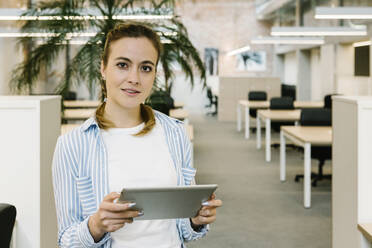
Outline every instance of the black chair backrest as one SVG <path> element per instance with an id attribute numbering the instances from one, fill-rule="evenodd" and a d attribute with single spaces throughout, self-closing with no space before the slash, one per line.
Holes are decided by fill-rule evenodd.
<path id="1" fill-rule="evenodd" d="M 264 91 L 250 91 L 248 94 L 248 100 L 261 101 L 266 101 L 267 99 L 267 93 Z"/>
<path id="2" fill-rule="evenodd" d="M 300 121 L 300 125 L 305 126 L 331 126 L 332 124 L 332 116 L 331 109 L 321 108 L 310 108 L 308 109 L 303 109 L 301 110 Z"/>
<path id="3" fill-rule="evenodd" d="M 324 108 L 331 109 L 332 109 L 332 96 L 339 95 L 341 94 L 327 94 L 329 95 L 325 95 L 324 100 Z"/>
<path id="4" fill-rule="evenodd" d="M 160 112 L 165 114 L 168 115 L 169 115 L 170 109 L 167 103 L 152 103 L 151 106 L 154 110 L 160 111 Z"/>
<path id="5" fill-rule="evenodd" d="M 75 100 L 77 99 L 77 95 L 76 92 L 70 91 L 68 91 L 65 96 L 65 100 Z"/>
<path id="6" fill-rule="evenodd" d="M 0 247 L 10 247 L 10 243 L 12 235 L 14 225 L 16 217 L 16 209 L 14 206 L 7 204 L 0 203 Z"/>
<path id="7" fill-rule="evenodd" d="M 270 99 L 270 109 L 284 109 L 282 110 L 290 109 L 294 109 L 293 100 L 291 97 L 275 97 Z"/>
<path id="8" fill-rule="evenodd" d="M 284 97 L 290 97 L 294 100 L 296 100 L 296 86 L 294 85 L 281 84 L 281 96 Z"/>
<path id="9" fill-rule="evenodd" d="M 213 95 L 212 91 L 210 87 L 207 87 L 207 95 L 208 99 L 211 99 L 209 100 L 213 99 Z"/>

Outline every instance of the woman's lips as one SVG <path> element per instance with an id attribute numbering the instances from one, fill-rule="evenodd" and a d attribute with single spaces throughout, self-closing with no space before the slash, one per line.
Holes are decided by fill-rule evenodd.
<path id="1" fill-rule="evenodd" d="M 122 89 L 123 92 L 130 96 L 135 96 L 139 94 L 140 92 L 136 90 L 132 89 Z"/>

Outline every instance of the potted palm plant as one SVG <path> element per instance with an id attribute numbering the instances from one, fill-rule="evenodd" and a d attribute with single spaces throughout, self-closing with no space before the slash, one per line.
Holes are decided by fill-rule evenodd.
<path id="1" fill-rule="evenodd" d="M 178 16 L 174 15 L 174 0 L 128 0 L 124 1 L 110 0 L 58 0 L 56 1 L 42 1 L 30 6 L 23 14 L 21 29 L 23 33 L 32 34 L 27 37 L 19 38 L 19 43 L 27 52 L 24 60 L 14 68 L 11 83 L 11 88 L 16 91 L 20 91 L 24 89 L 31 89 L 42 72 L 41 68 L 44 67 L 49 70 L 60 54 L 64 52 L 66 60 L 64 74 L 59 81 L 54 93 L 61 94 L 63 98 L 67 96 L 71 85 L 86 84 L 92 95 L 100 81 L 100 57 L 105 41 L 106 34 L 114 27 L 117 22 L 125 22 L 121 16 L 132 17 L 140 15 L 149 15 L 157 17 L 167 15 L 167 19 L 145 22 L 158 32 L 164 44 L 164 51 L 160 59 L 160 66 L 163 75 L 155 80 L 154 94 L 165 93 L 170 96 L 173 80 L 175 76 L 171 65 L 178 64 L 189 80 L 189 84 L 194 85 L 194 71 L 197 71 L 203 85 L 206 85 L 205 69 L 198 52 L 189 39 L 187 31 Z M 79 47 L 75 57 L 70 57 L 70 46 L 79 39 L 84 39 L 84 43 Z M 32 33 L 38 33 L 37 37 Z"/>

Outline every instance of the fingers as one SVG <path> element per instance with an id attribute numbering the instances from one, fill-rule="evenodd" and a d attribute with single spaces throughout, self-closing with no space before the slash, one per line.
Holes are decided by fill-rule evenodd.
<path id="1" fill-rule="evenodd" d="M 103 201 L 100 206 L 100 210 L 101 209 L 112 212 L 120 212 L 124 211 L 129 210 L 134 206 L 135 206 L 135 203 L 115 203 L 108 201 Z"/>
<path id="2" fill-rule="evenodd" d="M 204 201 L 202 205 L 204 206 L 202 207 L 212 207 L 216 208 L 217 207 L 221 207 L 223 203 L 222 202 L 220 199 L 213 199 L 205 202 Z"/>
<path id="3" fill-rule="evenodd" d="M 198 216 L 197 219 L 199 221 L 196 221 L 200 224 L 204 225 L 213 223 L 216 219 L 216 215 L 211 216 L 207 217 L 202 216 Z"/>
<path id="4" fill-rule="evenodd" d="M 104 197 L 103 201 L 110 202 L 114 202 L 114 200 L 120 197 L 120 194 L 116 192 L 112 192 L 110 193 Z"/>
<path id="5" fill-rule="evenodd" d="M 201 209 L 199 212 L 199 216 L 208 217 L 215 216 L 216 214 L 216 208 L 211 208 L 213 209 L 204 208 L 206 209 Z"/>
<path id="6" fill-rule="evenodd" d="M 128 211 L 116 212 L 104 211 L 100 212 L 100 216 L 99 214 L 100 219 L 104 220 L 105 219 L 118 219 L 133 218 L 141 216 L 141 215 L 139 211 L 132 211 L 126 210 Z"/>

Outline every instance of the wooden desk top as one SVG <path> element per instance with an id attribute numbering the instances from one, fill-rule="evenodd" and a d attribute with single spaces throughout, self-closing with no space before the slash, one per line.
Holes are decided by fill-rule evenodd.
<path id="1" fill-rule="evenodd" d="M 296 121 L 300 120 L 300 118 L 301 110 L 296 110 L 298 109 L 292 110 L 274 110 L 266 109 L 264 110 L 258 110 L 257 113 L 258 116 L 264 119 L 269 119 L 273 121 Z"/>
<path id="2" fill-rule="evenodd" d="M 187 118 L 188 118 L 189 114 L 187 110 L 183 109 L 171 109 L 169 113 L 169 116 L 177 119 L 183 120 Z"/>
<path id="3" fill-rule="evenodd" d="M 71 100 L 66 100 L 62 102 L 66 108 L 97 108 L 101 102 L 99 101 L 81 100 L 77 100 L 69 101 Z"/>
<path id="4" fill-rule="evenodd" d="M 89 108 L 85 109 L 65 109 L 64 112 L 63 118 L 67 120 L 84 120 L 89 118 L 95 114 L 96 109 L 92 108 Z"/>
<path id="5" fill-rule="evenodd" d="M 61 133 L 62 135 L 68 132 L 81 125 L 82 124 L 62 124 L 61 127 Z M 186 131 L 188 136 L 191 141 L 193 141 L 194 137 L 193 126 L 188 124 L 186 126 L 185 124 Z"/>
<path id="6" fill-rule="evenodd" d="M 249 107 L 250 108 L 258 109 L 261 108 L 269 108 L 270 104 L 270 102 L 268 101 L 252 101 L 244 100 L 240 100 L 239 103 L 240 105 Z"/>
<path id="7" fill-rule="evenodd" d="M 185 104 L 182 102 L 175 101 L 174 103 L 174 107 L 177 108 L 183 108 Z"/>
<path id="8" fill-rule="evenodd" d="M 368 241 L 372 243 L 372 223 L 365 223 L 363 224 L 358 224 L 358 229 L 364 236 Z"/>
<path id="9" fill-rule="evenodd" d="M 283 132 L 299 140 L 304 143 L 311 143 L 311 145 L 319 145 L 317 146 L 324 145 L 332 145 L 332 127 L 330 126 L 318 126 L 320 127 L 312 126 L 282 126 L 281 129 Z"/>
<path id="10" fill-rule="evenodd" d="M 294 101 L 294 107 L 297 108 L 323 108 L 324 106 L 324 102 L 322 101 Z"/>
<path id="11" fill-rule="evenodd" d="M 255 101 L 243 100 L 239 100 L 239 104 L 243 106 L 247 106 L 248 107 L 257 109 L 260 108 L 269 108 L 270 106 L 270 101 Z M 325 104 L 321 101 L 294 101 L 294 107 L 297 108 L 322 108 L 324 105 Z"/>

